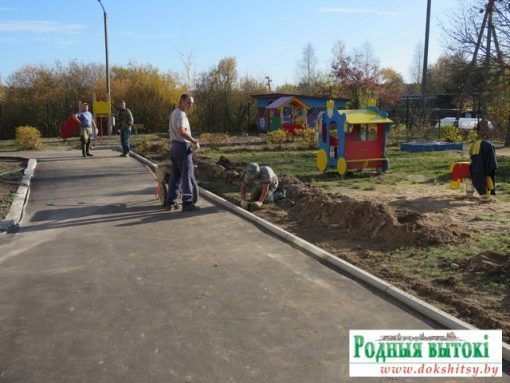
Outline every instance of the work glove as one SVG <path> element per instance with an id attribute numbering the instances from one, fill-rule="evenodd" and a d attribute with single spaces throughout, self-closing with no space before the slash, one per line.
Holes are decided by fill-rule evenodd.
<path id="1" fill-rule="evenodd" d="M 249 205 L 247 201 L 246 200 L 242 200 L 240 203 L 240 205 L 243 209 L 247 209 Z"/>
<path id="2" fill-rule="evenodd" d="M 257 208 L 261 208 L 263 204 L 263 203 L 259 201 L 255 201 L 257 202 L 254 202 L 254 206 Z"/>
<path id="3" fill-rule="evenodd" d="M 193 151 L 198 151 L 200 149 L 200 145 L 198 141 L 194 144 L 193 145 Z"/>

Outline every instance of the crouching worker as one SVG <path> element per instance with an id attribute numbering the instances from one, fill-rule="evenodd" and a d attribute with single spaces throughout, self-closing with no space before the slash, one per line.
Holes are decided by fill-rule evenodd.
<path id="1" fill-rule="evenodd" d="M 274 201 L 274 193 L 278 186 L 278 178 L 272 169 L 268 166 L 260 166 L 256 163 L 250 163 L 247 167 L 242 181 L 240 187 L 240 196 L 241 200 L 240 204 L 244 209 L 248 209 L 251 201 L 253 207 L 260 208 L 263 203 L 269 203 Z M 248 200 L 246 197 L 247 192 L 250 193 Z"/>

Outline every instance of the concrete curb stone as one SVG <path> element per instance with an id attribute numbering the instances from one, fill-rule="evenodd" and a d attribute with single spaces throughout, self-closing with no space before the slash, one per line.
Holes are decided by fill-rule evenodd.
<path id="1" fill-rule="evenodd" d="M 37 163 L 37 159 L 29 159 L 21 181 L 14 198 L 9 209 L 9 211 L 4 220 L 0 221 L 0 234 L 8 232 L 19 226 L 19 223 L 23 216 L 25 206 L 29 196 L 31 179 L 32 179 Z"/>

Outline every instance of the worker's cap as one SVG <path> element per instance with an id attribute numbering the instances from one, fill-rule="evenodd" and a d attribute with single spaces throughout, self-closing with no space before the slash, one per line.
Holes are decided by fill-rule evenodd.
<path id="1" fill-rule="evenodd" d="M 250 179 L 252 179 L 256 177 L 260 170 L 260 168 L 258 164 L 256 163 L 249 163 L 246 168 L 246 176 Z"/>

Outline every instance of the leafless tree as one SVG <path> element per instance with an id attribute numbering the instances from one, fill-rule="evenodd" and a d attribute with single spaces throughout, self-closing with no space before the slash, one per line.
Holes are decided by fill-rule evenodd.
<path id="1" fill-rule="evenodd" d="M 409 71 L 411 79 L 413 85 L 417 85 L 421 84 L 422 80 L 422 76 L 423 58 L 424 46 L 423 48 L 423 43 L 421 40 L 415 45 L 413 57 L 412 61 L 410 65 Z"/>
<path id="2" fill-rule="evenodd" d="M 188 48 L 185 48 L 184 52 L 179 51 L 179 56 L 181 61 L 183 65 L 183 70 L 182 74 L 184 85 L 189 89 L 193 89 L 194 85 L 195 85 L 196 77 L 195 73 L 193 69 L 194 61 L 193 49 L 189 50 Z"/>
<path id="3" fill-rule="evenodd" d="M 316 57 L 314 48 L 309 41 L 304 47 L 302 53 L 302 59 L 298 62 L 297 66 L 298 70 L 298 87 L 306 94 L 310 95 L 315 93 L 314 90 L 318 78 L 317 63 L 318 61 Z"/>

